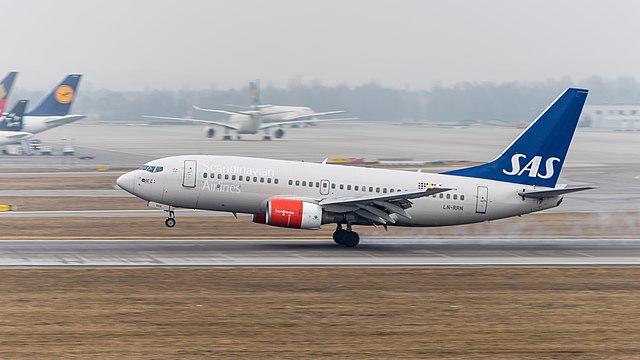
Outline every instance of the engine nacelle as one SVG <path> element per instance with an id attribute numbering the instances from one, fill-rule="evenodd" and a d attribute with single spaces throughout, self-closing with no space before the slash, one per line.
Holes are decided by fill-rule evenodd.
<path id="1" fill-rule="evenodd" d="M 274 131 L 274 137 L 278 139 L 282 138 L 285 134 L 285 131 L 281 128 L 280 128 Z"/>
<path id="2" fill-rule="evenodd" d="M 204 127 L 205 136 L 208 138 L 212 138 L 214 137 L 216 132 L 215 129 L 214 129 L 210 127 L 206 127 L 205 129 Z"/>
<path id="3" fill-rule="evenodd" d="M 316 204 L 306 202 L 298 200 L 288 199 L 272 199 L 267 202 L 266 214 L 255 214 L 253 217 L 253 222 L 274 226 L 305 229 L 319 229 L 322 223 L 322 207 Z"/>

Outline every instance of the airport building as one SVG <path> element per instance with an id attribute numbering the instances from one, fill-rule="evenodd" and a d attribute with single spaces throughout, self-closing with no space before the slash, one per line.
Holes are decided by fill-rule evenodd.
<path id="1" fill-rule="evenodd" d="M 582 116 L 582 122 L 594 128 L 612 129 L 619 130 L 640 130 L 640 105 L 589 105 L 584 108 Z"/>

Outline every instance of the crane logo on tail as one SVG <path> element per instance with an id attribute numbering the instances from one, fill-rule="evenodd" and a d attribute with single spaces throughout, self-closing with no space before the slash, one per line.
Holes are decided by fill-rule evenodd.
<path id="1" fill-rule="evenodd" d="M 56 89 L 55 93 L 55 97 L 56 101 L 62 104 L 66 104 L 70 103 L 73 99 L 74 95 L 74 89 L 67 85 L 61 85 Z"/>

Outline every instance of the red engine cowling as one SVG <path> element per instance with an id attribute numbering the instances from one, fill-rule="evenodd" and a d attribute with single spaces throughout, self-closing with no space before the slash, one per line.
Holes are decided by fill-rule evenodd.
<path id="1" fill-rule="evenodd" d="M 257 214 L 253 215 L 253 221 L 257 223 L 261 223 L 273 226 L 307 229 L 319 229 L 322 222 L 322 207 L 316 204 L 305 202 L 299 200 L 285 199 L 272 199 L 267 202 L 267 210 L 265 215 Z"/>

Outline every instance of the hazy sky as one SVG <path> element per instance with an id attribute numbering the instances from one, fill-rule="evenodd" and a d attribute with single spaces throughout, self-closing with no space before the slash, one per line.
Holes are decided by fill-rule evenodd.
<path id="1" fill-rule="evenodd" d="M 608 77 L 640 75 L 640 1 L 562 0 L 407 1 L 287 0 L 252 1 L 166 0 L 0 0 L 4 47 L 0 59 L 0 73 L 15 70 L 21 72 L 17 85 L 29 89 L 48 89 L 69 72 L 85 73 L 84 86 L 122 90 L 189 88 L 193 89 L 242 87 L 253 77 L 283 87 L 294 81 L 316 81 L 328 85 L 345 83 L 352 86 L 371 81 L 397 88 L 428 89 L 436 82 L 448 85 L 464 81 L 540 81 L 568 75 L 576 81 L 595 75 Z"/>

